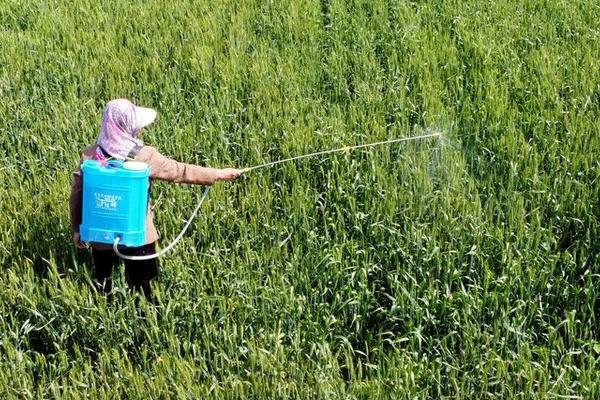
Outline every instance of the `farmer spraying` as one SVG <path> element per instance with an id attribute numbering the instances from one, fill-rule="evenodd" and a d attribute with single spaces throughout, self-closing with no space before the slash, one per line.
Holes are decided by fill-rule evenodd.
<path id="1" fill-rule="evenodd" d="M 100 131 L 96 144 L 86 147 L 82 153 L 82 162 L 93 159 L 103 166 L 116 160 L 120 161 L 133 160 L 149 167 L 149 178 L 178 183 L 186 183 L 202 185 L 211 185 L 217 181 L 233 181 L 241 175 L 242 171 L 234 168 L 216 169 L 178 162 L 163 155 L 155 148 L 144 144 L 138 136 L 142 128 L 152 123 L 156 117 L 156 111 L 150 108 L 138 107 L 126 98 L 109 101 L 104 109 Z M 148 257 L 156 253 L 156 242 L 159 236 L 153 221 L 153 214 L 149 201 L 145 214 L 145 228 L 144 242 L 141 246 L 129 247 L 119 246 L 119 253 L 134 259 L 124 259 L 126 278 L 131 290 L 143 292 L 148 301 L 152 301 L 151 280 L 158 275 L 158 259 Z M 109 293 L 112 288 L 111 277 L 113 269 L 118 263 L 120 258 L 115 252 L 111 243 L 89 242 L 92 249 L 93 269 L 93 276 L 104 293 Z M 80 236 L 80 226 L 82 222 L 83 182 L 82 166 L 80 162 L 79 168 L 74 172 L 71 190 L 70 203 L 71 228 L 75 245 L 79 248 L 86 247 Z"/>

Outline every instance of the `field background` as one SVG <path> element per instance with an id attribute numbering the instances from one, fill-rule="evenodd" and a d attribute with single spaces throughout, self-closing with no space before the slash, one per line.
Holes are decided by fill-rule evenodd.
<path id="1" fill-rule="evenodd" d="M 101 1 L 5 1 L 0 2 L 0 321 L 0 398 L 276 398 L 390 398 L 600 397 L 600 164 L 600 2 L 578 0 L 472 1 Z M 156 287 L 159 307 L 137 311 L 120 270 L 113 304 L 91 290 L 88 252 L 76 252 L 70 240 L 67 202 L 71 176 L 83 147 L 95 140 L 105 102 L 123 96 L 159 110 L 157 122 L 142 132 L 143 139 L 177 160 L 213 166 L 246 166 L 317 150 L 441 130 L 444 138 L 310 160 L 252 173 L 234 183 L 216 185 L 189 235 L 162 263 Z M 201 194 L 201 187 L 157 183 L 153 194 L 163 246 L 175 236 Z"/>

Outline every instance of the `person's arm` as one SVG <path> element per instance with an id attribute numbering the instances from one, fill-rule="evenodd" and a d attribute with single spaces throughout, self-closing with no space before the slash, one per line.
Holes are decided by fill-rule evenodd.
<path id="1" fill-rule="evenodd" d="M 232 168 L 220 169 L 203 167 L 196 165 L 178 162 L 170 158 L 163 155 L 153 147 L 149 146 L 144 146 L 136 156 L 135 160 L 146 162 L 151 167 L 151 178 L 179 183 L 185 183 L 206 185 L 210 185 L 219 180 L 233 180 L 241 175 L 241 171 Z"/>

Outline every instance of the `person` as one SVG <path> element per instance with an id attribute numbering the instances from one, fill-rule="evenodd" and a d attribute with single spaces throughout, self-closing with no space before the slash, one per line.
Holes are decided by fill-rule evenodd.
<path id="1" fill-rule="evenodd" d="M 82 180 L 81 163 L 85 160 L 92 159 L 105 162 L 110 158 L 120 160 L 132 159 L 146 163 L 150 166 L 150 181 L 156 179 L 170 182 L 209 185 L 219 181 L 233 181 L 241 175 L 242 171 L 232 168 L 216 169 L 178 162 L 161 154 L 156 148 L 144 144 L 139 137 L 140 130 L 154 121 L 157 114 L 155 110 L 138 106 L 126 99 L 116 99 L 108 102 L 104 110 L 99 135 L 95 144 L 84 148 L 79 166 L 73 175 L 70 198 L 70 214 L 72 235 L 75 246 L 82 249 L 86 246 L 80 239 L 79 229 L 82 219 Z M 93 276 L 101 291 L 106 294 L 112 292 L 112 269 L 119 263 L 120 258 L 114 253 L 111 245 L 99 243 L 89 243 L 92 250 Z M 148 301 L 153 302 L 151 282 L 158 274 L 158 262 L 156 258 L 142 261 L 124 260 L 126 277 L 129 286 L 133 291 L 142 292 Z M 136 256 L 156 254 L 156 242 L 159 236 L 153 221 L 153 212 L 149 204 L 146 219 L 146 243 L 139 247 L 128 247 L 121 250 L 123 254 Z"/>

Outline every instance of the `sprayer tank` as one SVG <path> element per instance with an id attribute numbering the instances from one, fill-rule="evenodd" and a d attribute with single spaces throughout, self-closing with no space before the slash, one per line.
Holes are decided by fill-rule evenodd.
<path id="1" fill-rule="evenodd" d="M 146 218 L 149 196 L 149 184 L 150 168 L 147 164 L 138 162 L 123 162 L 112 160 L 106 164 L 93 160 L 85 160 L 81 167 L 83 175 L 83 203 L 82 222 L 80 226 L 80 236 L 82 241 L 89 242 L 112 244 L 116 238 L 120 238 L 120 244 L 129 247 L 137 247 L 145 244 L 146 234 Z"/>

